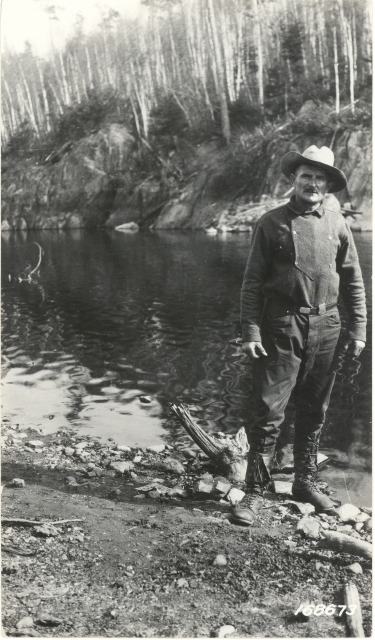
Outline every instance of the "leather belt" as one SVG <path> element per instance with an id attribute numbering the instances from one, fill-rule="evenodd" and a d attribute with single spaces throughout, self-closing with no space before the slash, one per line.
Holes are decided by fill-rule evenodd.
<path id="1" fill-rule="evenodd" d="M 313 308 L 304 307 L 296 308 L 291 312 L 294 313 L 298 313 L 310 315 L 325 315 L 327 311 L 331 310 L 337 307 L 337 303 L 327 305 L 324 303 L 317 307 Z"/>

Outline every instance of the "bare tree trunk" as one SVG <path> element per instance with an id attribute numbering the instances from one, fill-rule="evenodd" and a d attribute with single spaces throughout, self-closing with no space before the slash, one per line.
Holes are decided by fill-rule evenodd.
<path id="1" fill-rule="evenodd" d="M 64 93 L 65 101 L 66 105 L 69 106 L 71 102 L 67 77 L 63 59 L 61 51 L 60 50 L 59 56 L 62 78 L 62 84 L 64 89 Z"/>
<path id="2" fill-rule="evenodd" d="M 26 93 L 27 99 L 26 103 L 29 116 L 31 122 L 39 138 L 39 128 L 37 122 L 33 104 L 29 88 L 24 74 L 22 70 L 22 77 Z"/>
<path id="3" fill-rule="evenodd" d="M 86 59 L 88 76 L 89 80 L 89 87 L 92 91 L 94 88 L 93 75 L 92 71 L 92 67 L 88 48 L 86 43 L 85 42 L 84 48 Z"/>
<path id="4" fill-rule="evenodd" d="M 224 77 L 222 53 L 219 41 L 215 13 L 213 4 L 213 0 L 208 0 L 209 9 L 213 40 L 216 61 L 213 61 L 213 66 L 216 67 L 217 75 L 219 97 L 222 129 L 223 137 L 228 145 L 230 141 L 230 124 L 227 100 L 225 89 L 225 82 Z"/>
<path id="5" fill-rule="evenodd" d="M 50 117 L 48 100 L 42 72 L 38 58 L 36 58 L 36 64 L 40 80 L 44 109 L 45 118 L 46 122 L 46 127 L 47 133 L 51 131 Z"/>
<path id="6" fill-rule="evenodd" d="M 49 83 L 49 86 L 53 95 L 58 108 L 60 115 L 63 115 L 64 112 L 62 104 L 52 83 Z"/>
<path id="7" fill-rule="evenodd" d="M 333 26 L 333 37 L 334 57 L 334 61 L 335 83 L 335 110 L 338 115 L 340 111 L 340 90 L 339 71 L 338 58 L 337 43 L 337 39 L 336 26 Z"/>
<path id="8" fill-rule="evenodd" d="M 4 84 L 7 95 L 8 96 L 10 113 L 12 128 L 12 133 L 14 133 L 16 129 L 19 124 L 19 118 L 18 118 L 14 107 L 14 103 L 9 87 L 8 83 L 4 78 Z"/>
<path id="9" fill-rule="evenodd" d="M 258 0 L 253 0 L 254 11 L 255 15 L 255 27 L 257 47 L 258 57 L 258 78 L 259 98 L 259 102 L 261 113 L 264 114 L 264 95 L 263 72 L 263 53 L 261 37 L 261 31 L 259 13 Z"/>
<path id="10" fill-rule="evenodd" d="M 350 24 L 346 19 L 345 24 L 347 37 L 347 41 L 349 64 L 349 78 L 350 94 L 350 98 L 351 110 L 354 115 L 355 112 L 355 107 L 354 84 L 354 65 L 353 44 L 353 40 L 351 31 Z"/>
<path id="11" fill-rule="evenodd" d="M 352 31 L 353 53 L 353 62 L 354 78 L 354 82 L 358 81 L 357 80 L 357 46 L 356 27 L 356 23 L 355 12 L 353 8 L 352 19 Z"/>

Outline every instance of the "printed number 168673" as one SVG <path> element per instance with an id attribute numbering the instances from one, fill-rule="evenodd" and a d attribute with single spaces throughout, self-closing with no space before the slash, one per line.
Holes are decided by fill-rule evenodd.
<path id="1" fill-rule="evenodd" d="M 301 612 L 304 616 L 308 617 L 312 615 L 316 616 L 327 615 L 329 616 L 334 615 L 342 616 L 345 610 L 347 615 L 354 615 L 356 608 L 356 604 L 347 606 L 345 605 L 338 605 L 330 604 L 326 605 L 322 604 L 314 605 L 301 604 L 295 612 L 294 615 L 297 615 Z"/>

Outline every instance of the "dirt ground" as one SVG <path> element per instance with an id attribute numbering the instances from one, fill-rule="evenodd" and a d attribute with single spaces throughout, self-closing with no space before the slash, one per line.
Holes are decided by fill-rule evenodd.
<path id="1" fill-rule="evenodd" d="M 215 474 L 208 461 L 197 458 L 187 461 L 176 449 L 159 454 L 140 451 L 123 452 L 116 450 L 116 445 L 72 436 L 64 432 L 45 437 L 31 430 L 20 436 L 17 427 L 6 424 L 3 432 L 2 493 L 2 607 L 3 634 L 7 636 L 82 637 L 211 637 L 224 625 L 233 625 L 231 637 L 347 637 L 345 615 L 312 615 L 304 622 L 295 613 L 301 603 L 309 599 L 315 604 L 343 605 L 343 584 L 355 583 L 359 593 L 366 636 L 371 636 L 371 564 L 364 559 L 321 549 L 320 540 L 305 537 L 295 530 L 301 517 L 290 502 L 290 497 L 265 492 L 256 502 L 257 517 L 249 528 L 229 522 L 230 504 L 222 499 L 205 499 L 188 491 L 185 498 L 162 496 L 156 491 L 137 491 L 137 487 L 156 481 L 167 486 L 191 487 L 199 476 L 208 472 Z M 160 463 L 171 456 L 184 464 L 185 474 L 167 473 Z M 19 518 L 35 521 L 78 520 L 41 528 L 9 521 Z M 113 468 L 113 461 L 131 461 L 136 457 L 132 470 L 121 474 Z M 346 568 L 354 562 L 361 564 L 363 574 L 353 574 Z M 214 564 L 219 553 L 225 557 L 226 565 Z M 11 482 L 15 478 L 24 480 L 24 486 L 14 487 Z M 247 505 L 251 499 L 247 495 L 241 504 Z M 361 533 L 356 535 L 368 540 L 370 535 Z"/>

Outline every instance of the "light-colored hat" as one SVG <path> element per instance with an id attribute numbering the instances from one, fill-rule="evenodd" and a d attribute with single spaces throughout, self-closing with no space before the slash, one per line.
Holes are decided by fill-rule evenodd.
<path id="1" fill-rule="evenodd" d="M 347 180 L 343 172 L 334 166 L 334 154 L 328 147 L 324 146 L 319 149 L 313 144 L 301 154 L 294 151 L 289 152 L 282 157 L 281 164 L 281 169 L 284 175 L 288 178 L 294 173 L 298 166 L 305 163 L 319 166 L 327 172 L 332 182 L 329 192 L 337 192 L 343 190 L 347 184 Z"/>

